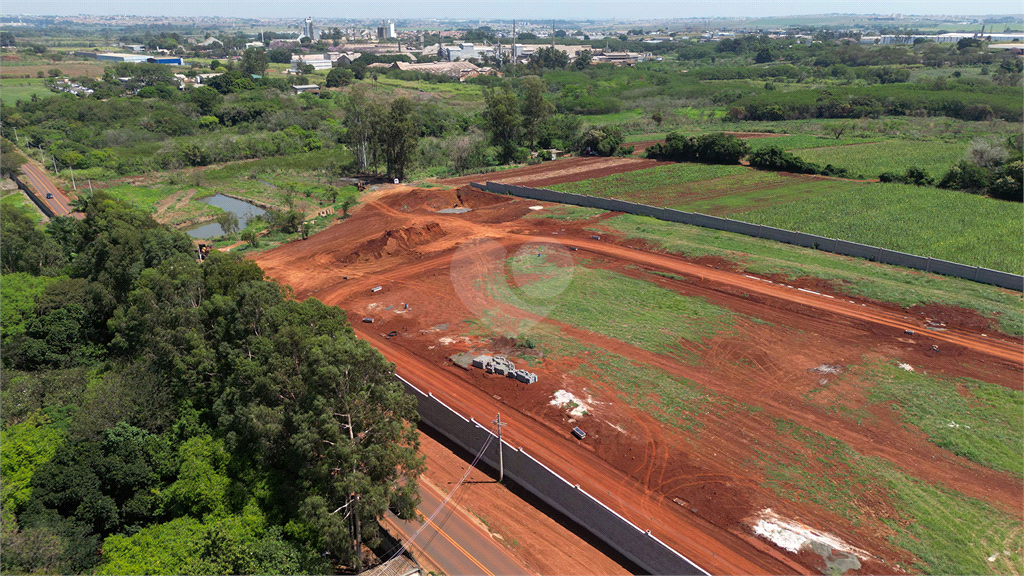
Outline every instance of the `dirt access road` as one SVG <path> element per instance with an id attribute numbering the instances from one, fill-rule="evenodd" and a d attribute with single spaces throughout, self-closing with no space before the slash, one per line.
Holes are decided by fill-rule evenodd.
<path id="1" fill-rule="evenodd" d="M 507 439 L 714 574 L 811 573 L 824 569 L 819 557 L 789 553 L 752 534 L 750 518 L 768 507 L 823 528 L 872 553 L 861 559 L 864 572 L 889 572 L 913 558 L 891 545 L 881 521 L 858 526 L 813 504 L 782 500 L 763 487 L 766 473 L 749 463 L 758 457 L 751 439 L 760 439 L 757 450 L 782 450 L 773 418 L 782 418 L 838 438 L 862 454 L 890 461 L 920 477 L 1018 514 L 1022 506 L 1021 481 L 954 456 L 910 430 L 884 406 L 863 402 L 872 426 L 854 426 L 840 413 L 805 401 L 809 394 L 860 401 L 866 395 L 860 381 L 839 379 L 816 392 L 822 379 L 811 370 L 825 362 L 842 366 L 895 357 L 928 372 L 980 379 L 1020 390 L 1022 347 L 1018 339 L 982 334 L 972 328 L 977 319 L 947 309 L 928 313 L 946 322 L 946 331 L 926 331 L 926 319 L 886 306 L 841 295 L 809 281 L 781 283 L 731 270 L 729 262 L 706 259 L 696 261 L 652 251 L 636 242 L 612 238 L 590 239 L 595 223 L 524 218 L 537 203 L 488 194 L 469 188 L 445 191 L 396 188 L 371 195 L 355 215 L 304 242 L 295 242 L 254 257 L 270 276 L 293 287 L 298 298 L 314 297 L 345 308 L 358 334 L 375 344 L 405 378 L 434 394 L 467 417 L 488 423 L 500 410 Z M 510 252 L 525 244 L 562 243 L 578 249 L 574 256 L 589 267 L 613 270 L 722 307 L 759 322 L 739 321 L 734 331 L 700 344 L 680 341 L 681 350 L 699 361 L 689 362 L 548 319 L 540 320 L 569 337 L 695 383 L 759 411 L 733 415 L 703 414 L 699 437 L 685 433 L 618 398 L 613 382 L 579 381 L 580 359 L 544 358 L 535 369 L 541 381 L 527 387 L 455 367 L 446 359 L 454 352 L 482 349 L 517 354 L 500 338 L 472 332 L 473 313 L 455 295 L 449 268 L 457 246 L 473 239 L 491 238 Z M 582 443 L 567 435 L 573 421 L 548 401 L 557 388 L 600 399 L 581 420 L 589 435 Z M 881 489 L 869 486 L 849 498 L 881 518 L 894 514 Z M 541 535 L 520 541 L 523 550 L 544 550 L 550 540 Z M 437 210 L 454 207 L 473 208 L 466 214 L 440 214 Z M 363 316 L 376 317 L 373 325 L 358 323 Z"/>

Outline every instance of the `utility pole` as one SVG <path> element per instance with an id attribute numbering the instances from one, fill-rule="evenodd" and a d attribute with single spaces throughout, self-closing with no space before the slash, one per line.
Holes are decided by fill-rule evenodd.
<path id="1" fill-rule="evenodd" d="M 20 140 L 18 137 L 16 127 L 14 128 L 14 132 L 16 140 L 17 145 L 20 146 Z"/>
<path id="2" fill-rule="evenodd" d="M 91 183 L 91 179 L 88 180 L 89 183 L 90 193 L 93 193 L 93 188 Z"/>
<path id="3" fill-rule="evenodd" d="M 361 494 L 355 492 L 354 497 L 355 497 L 353 511 L 353 515 L 355 531 L 354 545 L 356 568 L 357 573 L 362 571 L 361 544 L 361 533 L 358 506 Z M 350 412 L 347 416 L 348 429 L 350 435 L 350 439 L 355 445 L 354 434 Z M 353 466 L 353 475 L 356 471 L 356 464 L 354 461 Z"/>
<path id="4" fill-rule="evenodd" d="M 76 192 L 77 192 L 77 187 L 75 181 L 73 170 L 73 167 L 69 165 L 70 170 L 73 183 L 73 187 Z"/>
<path id="5" fill-rule="evenodd" d="M 55 160 L 55 156 L 52 155 L 51 158 L 53 162 L 55 174 L 56 175 L 58 174 L 58 170 L 57 165 Z"/>
<path id="6" fill-rule="evenodd" d="M 492 423 L 496 424 L 498 428 L 499 452 L 499 477 L 498 482 L 501 483 L 503 479 L 503 463 L 502 440 L 502 427 L 506 425 L 506 423 L 502 423 L 500 419 L 500 413 L 498 413 L 496 420 L 492 421 Z"/>

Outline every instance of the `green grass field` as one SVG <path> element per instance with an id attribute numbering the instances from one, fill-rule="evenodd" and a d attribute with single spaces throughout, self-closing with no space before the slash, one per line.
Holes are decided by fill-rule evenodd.
<path id="1" fill-rule="evenodd" d="M 728 176 L 748 173 L 750 169 L 740 166 L 732 166 L 678 163 L 599 178 L 551 186 L 551 188 L 559 191 L 603 197 L 628 199 L 623 195 L 634 194 L 653 189 L 669 189 L 683 183 L 695 182 Z"/>
<path id="2" fill-rule="evenodd" d="M 938 181 L 951 166 L 965 157 L 968 142 L 947 142 L 939 140 L 915 140 L 895 139 L 872 143 L 838 147 L 833 146 L 813 149 L 803 148 L 795 154 L 805 160 L 823 165 L 828 164 L 848 169 L 854 174 L 861 174 L 870 179 L 877 178 L 882 172 L 893 172 L 902 174 L 909 166 L 916 166 L 924 170 Z"/>
<path id="3" fill-rule="evenodd" d="M 1019 248 L 1024 231 L 1019 204 L 935 188 L 893 184 L 866 184 L 849 180 L 823 179 L 755 170 L 747 167 L 679 163 L 595 179 L 552 186 L 555 190 L 601 197 L 610 197 L 649 205 L 730 217 L 739 220 L 871 245 L 899 251 L 1019 274 L 1024 270 L 1024 259 Z"/>
<path id="4" fill-rule="evenodd" d="M 1020 416 L 1024 407 L 1024 394 L 1002 386 L 970 379 L 958 379 L 907 371 L 900 368 L 893 362 L 867 366 L 865 377 L 873 384 L 868 397 L 871 401 L 889 404 L 908 423 L 920 429 L 937 445 L 989 468 L 1005 471 L 1017 476 L 1024 474 L 1024 425 Z"/>
<path id="5" fill-rule="evenodd" d="M 789 203 L 829 192 L 852 190 L 862 187 L 862 183 L 844 180 L 822 180 L 800 175 L 785 175 L 775 172 L 761 171 L 741 166 L 730 166 L 680 163 L 667 165 L 589 180 L 552 186 L 556 190 L 593 196 L 616 198 L 649 205 L 716 215 L 724 215 L 782 203 Z"/>
<path id="6" fill-rule="evenodd" d="M 1019 294 L 962 279 L 934 275 L 761 239 L 725 232 L 678 224 L 640 216 L 622 215 L 602 221 L 592 229 L 599 232 L 613 231 L 630 238 L 640 238 L 668 251 L 694 258 L 707 255 L 719 256 L 735 262 L 751 273 L 784 275 L 789 278 L 808 276 L 830 280 L 840 289 L 850 294 L 908 306 L 933 302 L 975 310 L 991 320 L 994 329 L 1013 335 L 1024 335 L 1021 314 L 1022 298 Z"/>
<path id="7" fill-rule="evenodd" d="M 397 89 L 404 89 L 418 92 L 433 93 L 462 102 L 482 103 L 483 85 L 468 83 L 433 83 L 423 80 L 411 81 L 388 78 L 382 75 L 377 79 L 377 84 L 390 93 Z"/>
<path id="8" fill-rule="evenodd" d="M 0 79 L 0 99 L 5 105 L 12 106 L 18 101 L 30 101 L 33 94 L 40 98 L 52 97 L 57 94 L 48 89 L 44 84 L 44 79 L 40 78 L 16 79 L 6 79 Z"/>
<path id="9" fill-rule="evenodd" d="M 735 314 L 696 297 L 688 297 L 646 281 L 605 270 L 588 268 L 579 264 L 569 269 L 559 268 L 557 258 L 551 261 L 552 249 L 545 244 L 527 252 L 521 252 L 507 260 L 508 268 L 516 277 L 530 279 L 523 285 L 514 287 L 494 278 L 486 284 L 492 297 L 530 312 L 547 316 L 555 320 L 619 340 L 650 352 L 672 355 L 688 361 L 690 354 L 679 347 L 680 339 L 700 343 L 717 334 L 731 331 Z M 617 314 L 611 315 L 607 312 L 614 305 Z"/>
<path id="10" fill-rule="evenodd" d="M 636 109 L 628 110 L 612 113 L 597 115 L 585 115 L 580 117 L 585 124 L 594 125 L 617 124 L 642 118 L 645 115 L 642 109 L 638 108 Z"/>
<path id="11" fill-rule="evenodd" d="M 38 223 L 42 222 L 44 216 L 34 204 L 19 191 L 15 190 L 0 197 L 0 210 L 21 210 Z"/>
<path id="12" fill-rule="evenodd" d="M 761 452 L 760 465 L 766 477 L 764 485 L 783 497 L 799 501 L 812 502 L 857 524 L 867 521 L 882 521 L 890 530 L 889 541 L 918 557 L 913 568 L 927 574 L 979 574 L 1004 573 L 993 569 L 999 566 L 1019 566 L 1021 555 L 1021 521 L 1011 514 L 953 490 L 925 482 L 901 470 L 893 463 L 863 456 L 842 441 L 784 419 L 773 419 L 781 440 L 774 442 L 772 452 Z M 893 505 L 894 510 L 879 516 L 868 516 L 861 511 L 884 498 Z M 987 557 L 996 551 L 1000 559 L 998 565 L 988 564 Z M 1003 559 L 1002 550 L 1010 553 Z"/>
<path id="13" fill-rule="evenodd" d="M 879 142 L 884 140 L 880 137 L 874 138 L 866 138 L 845 136 L 837 139 L 832 136 L 805 134 L 790 134 L 792 135 L 777 136 L 762 138 L 755 138 L 746 140 L 752 151 L 756 151 L 773 145 L 791 151 L 815 148 L 845 146 L 851 144 L 861 144 L 869 142 Z M 795 154 L 802 157 L 800 153 Z"/>
<path id="14" fill-rule="evenodd" d="M 156 210 L 155 205 L 161 200 L 173 194 L 181 191 L 179 188 L 171 186 L 139 186 L 127 184 L 109 187 L 105 191 L 113 197 L 127 202 L 138 208 L 152 212 Z"/>
<path id="15" fill-rule="evenodd" d="M 855 188 L 808 196 L 803 201 L 776 205 L 731 215 L 735 219 L 856 242 L 914 254 L 1020 274 L 1024 271 L 1024 259 L 1020 249 L 1024 228 L 1020 205 L 955 191 L 896 184 L 874 184 Z"/>
<path id="16" fill-rule="evenodd" d="M 585 220 L 597 217 L 605 213 L 605 211 L 591 208 L 567 205 L 553 205 L 538 211 L 534 211 L 523 217 L 528 219 L 535 218 L 545 218 L 549 219 L 570 221 L 575 220 Z"/>

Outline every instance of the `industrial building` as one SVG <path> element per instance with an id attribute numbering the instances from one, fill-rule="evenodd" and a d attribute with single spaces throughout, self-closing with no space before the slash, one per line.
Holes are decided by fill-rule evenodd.
<path id="1" fill-rule="evenodd" d="M 301 31 L 297 39 L 301 41 L 304 38 L 308 38 L 314 42 L 318 41 L 320 36 L 320 31 L 315 30 L 313 22 L 311 17 L 307 17 L 303 22 Z"/>
<path id="2" fill-rule="evenodd" d="M 151 63 L 175 65 L 183 66 L 184 62 L 182 58 L 178 57 L 156 56 L 156 57 L 143 54 L 109 53 L 76 52 L 76 56 L 95 59 L 100 61 L 142 63 Z"/>
<path id="3" fill-rule="evenodd" d="M 383 20 L 381 26 L 377 28 L 377 34 L 378 40 L 392 39 L 397 38 L 393 22 L 389 20 Z"/>
<path id="4" fill-rule="evenodd" d="M 318 54 L 307 54 L 299 55 L 293 54 L 291 62 L 291 73 L 297 73 L 301 72 L 300 65 L 309 65 L 313 66 L 315 70 L 328 70 L 332 68 L 337 57 L 332 59 L 332 54 L 316 53 Z"/>
<path id="5" fill-rule="evenodd" d="M 863 36 L 860 40 L 860 44 L 883 44 L 912 45 L 916 39 L 930 40 L 939 43 L 956 43 L 963 39 L 975 39 L 987 42 L 1024 42 L 1024 34 L 1018 33 L 1002 33 L 988 34 L 966 33 L 949 33 L 934 35 L 897 35 Z"/>

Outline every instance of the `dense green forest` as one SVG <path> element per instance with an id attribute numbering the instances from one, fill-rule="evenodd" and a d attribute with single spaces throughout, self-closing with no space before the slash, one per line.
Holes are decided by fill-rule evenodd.
<path id="1" fill-rule="evenodd" d="M 356 538 L 372 543 L 377 537 L 377 520 L 388 508 L 408 519 L 418 501 L 417 479 L 424 466 L 418 451 L 415 403 L 393 379 L 393 367 L 365 342 L 356 339 L 342 311 L 311 299 L 297 303 L 286 288 L 266 279 L 256 264 L 216 252 L 199 264 L 191 240 L 183 233 L 156 224 L 149 216 L 101 193 L 79 200 L 85 219 L 56 218 L 43 230 L 18 209 L 0 212 L 3 378 L 2 455 L 3 573 L 200 574 L 229 573 L 323 573 L 338 564 L 352 565 Z"/>

